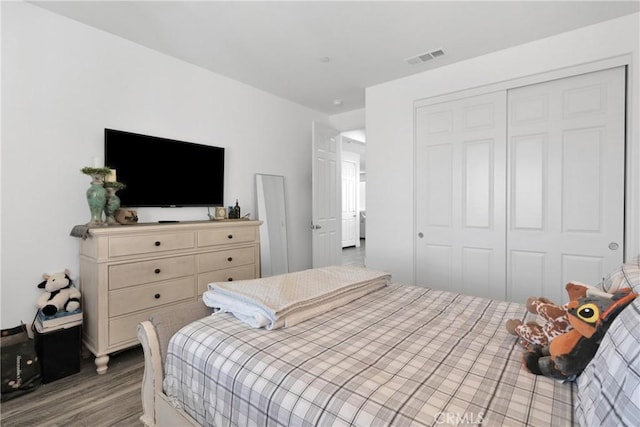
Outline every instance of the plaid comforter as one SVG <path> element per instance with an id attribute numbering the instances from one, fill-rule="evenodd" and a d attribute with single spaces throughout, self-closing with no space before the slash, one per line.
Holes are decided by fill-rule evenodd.
<path id="1" fill-rule="evenodd" d="M 164 387 L 166 395 L 202 425 L 268 426 L 337 426 L 479 424 L 487 426 L 547 425 L 572 425 L 574 385 L 527 373 L 521 366 L 521 350 L 514 337 L 505 332 L 504 322 L 510 318 L 525 319 L 525 309 L 522 305 L 397 284 L 391 284 L 356 301 L 289 328 L 271 331 L 251 328 L 227 313 L 217 313 L 186 326 L 172 338 L 167 353 Z"/>

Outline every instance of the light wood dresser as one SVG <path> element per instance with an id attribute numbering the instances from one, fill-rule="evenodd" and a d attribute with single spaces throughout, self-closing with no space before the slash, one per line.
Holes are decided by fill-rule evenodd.
<path id="1" fill-rule="evenodd" d="M 248 279 L 260 277 L 259 221 L 201 221 L 195 222 L 98 227 L 91 228 L 87 239 L 80 241 L 80 282 L 84 314 L 83 341 L 87 349 L 95 355 L 95 362 L 99 375 L 106 372 L 110 354 L 139 344 L 136 334 L 137 325 L 160 311 L 179 310 L 189 303 L 200 299 L 209 282 Z"/>

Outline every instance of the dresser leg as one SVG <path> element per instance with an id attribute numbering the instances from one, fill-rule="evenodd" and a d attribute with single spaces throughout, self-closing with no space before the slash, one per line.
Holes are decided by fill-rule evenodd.
<path id="1" fill-rule="evenodd" d="M 96 370 L 97 374 L 105 374 L 108 368 L 109 357 L 108 355 L 104 355 L 102 356 L 96 357 L 94 362 L 97 368 Z"/>

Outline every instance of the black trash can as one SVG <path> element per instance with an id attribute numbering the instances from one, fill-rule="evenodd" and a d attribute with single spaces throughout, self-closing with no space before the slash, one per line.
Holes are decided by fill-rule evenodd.
<path id="1" fill-rule="evenodd" d="M 40 332 L 34 328 L 34 338 L 36 351 L 40 362 L 42 379 L 42 383 L 48 383 L 56 380 L 80 372 L 81 352 L 82 324 L 70 327 L 44 332 Z"/>

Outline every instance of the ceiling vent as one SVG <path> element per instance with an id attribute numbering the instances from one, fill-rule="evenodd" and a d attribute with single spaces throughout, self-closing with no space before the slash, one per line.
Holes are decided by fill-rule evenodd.
<path id="1" fill-rule="evenodd" d="M 444 55 L 443 49 L 439 49 L 424 53 L 411 57 L 407 58 L 406 60 L 410 65 L 414 65 L 426 62 Z"/>

